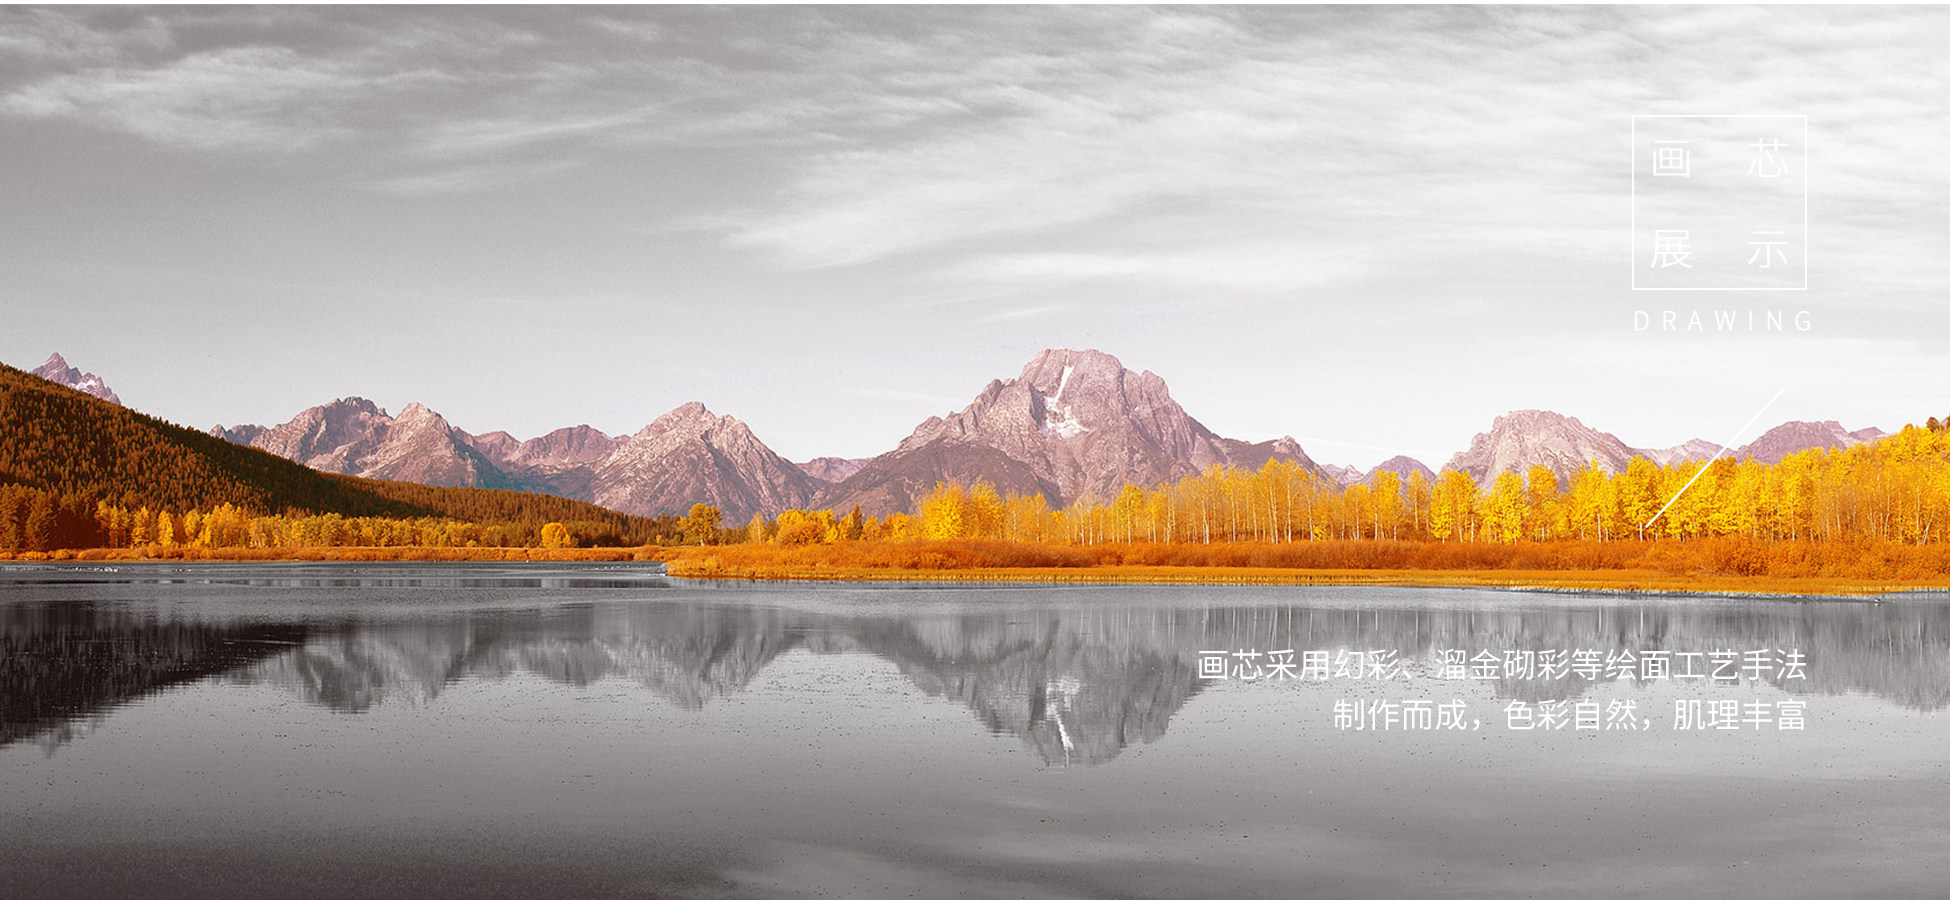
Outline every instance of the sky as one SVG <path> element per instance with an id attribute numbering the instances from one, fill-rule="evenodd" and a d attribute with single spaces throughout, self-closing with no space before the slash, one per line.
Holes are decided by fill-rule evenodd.
<path id="1" fill-rule="evenodd" d="M 365 396 L 394 412 L 420 401 L 465 430 L 530 437 L 574 423 L 627 434 L 688 400 L 740 418 L 785 457 L 874 456 L 1050 347 L 1097 348 L 1163 377 L 1187 411 L 1221 435 L 1258 440 L 1293 434 L 1318 461 L 1365 466 L 1403 452 L 1437 467 L 1506 410 L 1552 408 L 1644 448 L 1727 438 L 1778 392 L 1758 426 L 1802 418 L 1888 428 L 1950 413 L 1950 154 L 1942 98 L 1950 95 L 1950 9 L 1785 7 L 770 7 L 4 8 L 0 29 L 0 361 L 30 369 L 54 352 L 103 377 L 131 407 L 187 425 L 275 423 L 340 396 Z M 1685 182 L 1649 178 L 1645 140 L 1675 116 L 1806 116 L 1788 138 L 1805 217 L 1789 228 L 1806 291 L 1633 291 L 1654 224 L 1637 220 L 1642 188 L 1683 188 L 1723 218 L 1744 210 L 1735 169 Z M 1745 126 L 1715 118 L 1692 134 L 1703 167 Z M 1780 314 L 1784 329 L 1745 331 L 1746 312 Z M 1740 330 L 1682 329 L 1737 310 Z M 1710 277 L 1690 264 L 1646 274 Z"/>

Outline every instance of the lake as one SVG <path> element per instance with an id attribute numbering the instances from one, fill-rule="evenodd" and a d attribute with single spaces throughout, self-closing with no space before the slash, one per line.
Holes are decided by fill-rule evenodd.
<path id="1" fill-rule="evenodd" d="M 1347 587 L 991 586 L 706 583 L 667 579 L 641 564 L 272 564 L 0 566 L 0 894 L 23 897 L 1037 897 L 1943 897 L 1950 870 L 1950 604 L 1927 594 L 1877 602 L 1555 594 L 1492 590 Z"/>

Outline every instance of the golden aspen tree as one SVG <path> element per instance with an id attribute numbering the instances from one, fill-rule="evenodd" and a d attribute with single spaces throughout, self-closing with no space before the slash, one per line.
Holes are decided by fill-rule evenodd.
<path id="1" fill-rule="evenodd" d="M 1411 472 L 1407 481 L 1404 492 L 1404 501 L 1411 537 L 1419 539 L 1429 536 L 1429 516 L 1432 498 L 1432 487 L 1428 479 L 1420 469 Z"/>
<path id="2" fill-rule="evenodd" d="M 1525 515 L 1527 508 L 1524 477 L 1514 472 L 1503 472 L 1494 480 L 1490 493 L 1483 498 L 1485 537 L 1490 542 L 1514 543 L 1522 537 L 1525 530 Z"/>
<path id="3" fill-rule="evenodd" d="M 1145 507 L 1144 491 L 1134 485 L 1126 484 L 1112 505 L 1111 523 L 1114 540 L 1130 543 L 1136 539 L 1140 521 Z"/>
<path id="4" fill-rule="evenodd" d="M 959 484 L 943 482 L 938 484 L 919 504 L 920 536 L 928 540 L 947 540 L 963 537 L 970 527 L 966 521 L 968 503 L 965 489 Z"/>
<path id="5" fill-rule="evenodd" d="M 1531 465 L 1524 475 L 1525 487 L 1524 534 L 1540 542 L 1548 541 L 1551 537 L 1551 527 L 1559 492 L 1557 475 L 1551 468 L 1541 465 Z"/>
<path id="6" fill-rule="evenodd" d="M 1580 539 L 1602 541 L 1607 540 L 1617 524 L 1610 511 L 1615 504 L 1614 484 L 1595 461 L 1591 461 L 1574 476 L 1566 502 L 1569 510 L 1569 522 Z"/>
<path id="7" fill-rule="evenodd" d="M 155 542 L 155 515 L 146 505 L 138 508 L 131 521 L 130 536 L 130 546 L 141 547 Z"/>
<path id="8" fill-rule="evenodd" d="M 1401 490 L 1400 477 L 1396 472 L 1384 470 L 1375 474 L 1371 488 L 1372 496 L 1371 503 L 1374 525 L 1374 536 L 1378 539 L 1385 537 L 1391 539 L 1397 538 L 1405 510 L 1405 504 Z"/>
<path id="9" fill-rule="evenodd" d="M 1640 540 L 1647 537 L 1646 524 L 1659 510 L 1666 498 L 1660 495 L 1659 468 L 1650 461 L 1642 457 L 1634 457 L 1628 463 L 1626 470 L 1613 478 L 1620 511 L 1625 521 L 1621 530 L 1630 529 Z"/>
<path id="10" fill-rule="evenodd" d="M 717 507 L 703 503 L 695 503 L 690 508 L 683 524 L 683 532 L 687 543 L 702 545 L 718 544 L 721 539 L 722 513 Z"/>
<path id="11" fill-rule="evenodd" d="M 1358 483 L 1344 488 L 1341 493 L 1342 500 L 1337 511 L 1337 526 L 1343 538 L 1361 539 L 1372 503 L 1372 491 L 1367 485 Z"/>
<path id="12" fill-rule="evenodd" d="M 993 539 L 1001 537 L 1003 517 L 1003 502 L 994 485 L 986 480 L 977 480 L 969 490 L 967 496 L 968 509 L 965 517 L 968 531 L 964 536 Z"/>
<path id="13" fill-rule="evenodd" d="M 1478 491 L 1474 478 L 1464 471 L 1445 470 L 1434 487 L 1430 515 L 1430 532 L 1436 539 L 1446 541 L 1453 537 L 1459 540 L 1468 538 L 1472 531 L 1474 508 Z"/>
<path id="14" fill-rule="evenodd" d="M 1155 542 L 1168 539 L 1171 526 L 1172 514 L 1171 494 L 1165 486 L 1161 485 L 1156 489 L 1147 493 L 1143 513 L 1146 527 L 1145 540 Z"/>

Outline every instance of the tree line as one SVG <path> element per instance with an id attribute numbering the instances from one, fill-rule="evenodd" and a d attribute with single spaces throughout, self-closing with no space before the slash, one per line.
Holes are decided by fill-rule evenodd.
<path id="1" fill-rule="evenodd" d="M 1001 497 L 989 483 L 939 484 L 913 511 L 879 518 L 831 511 L 788 510 L 771 519 L 757 514 L 741 528 L 719 527 L 717 511 L 699 504 L 686 519 L 685 537 L 691 543 L 815 544 L 854 540 L 887 541 L 982 539 L 1051 544 L 1212 543 L 1383 540 L 1474 543 L 1656 541 L 1738 536 L 1764 542 L 1879 540 L 1920 545 L 1950 541 L 1950 427 L 1934 422 L 1843 450 L 1815 449 L 1792 454 L 1775 464 L 1727 458 L 1662 465 L 1636 457 L 1621 472 L 1609 473 L 1592 461 L 1565 481 L 1544 465 L 1502 474 L 1484 485 L 1466 471 L 1446 470 L 1434 478 L 1380 471 L 1370 481 L 1344 486 L 1292 461 L 1272 460 L 1256 470 L 1217 466 L 1151 488 L 1129 485 L 1110 498 L 1087 497 L 1056 509 L 1041 495 Z"/>

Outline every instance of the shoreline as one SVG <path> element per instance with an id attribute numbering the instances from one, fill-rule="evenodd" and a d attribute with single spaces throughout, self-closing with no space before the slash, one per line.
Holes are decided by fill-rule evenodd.
<path id="1" fill-rule="evenodd" d="M 827 565 L 729 566 L 659 551 L 665 548 L 319 548 L 288 552 L 202 550 L 179 556 L 149 556 L 120 551 L 82 551 L 45 559 L 0 558 L 0 572 L 47 568 L 78 570 L 106 563 L 123 565 L 282 562 L 333 563 L 392 562 L 453 563 L 658 563 L 668 577 L 694 580 L 787 583 L 877 583 L 1033 585 L 1213 585 L 1451 588 L 1586 595 L 1856 600 L 1874 602 L 1910 594 L 1950 593 L 1950 583 L 1916 580 L 1875 581 L 1858 578 L 1737 576 L 1677 574 L 1646 569 L 1567 570 L 1517 569 L 1316 569 L 1234 566 L 1177 566 L 1122 564 L 1073 567 L 986 567 L 946 568 L 860 567 Z"/>
<path id="2" fill-rule="evenodd" d="M 1512 570 L 1308 570 L 1232 567 L 1181 567 L 1113 566 L 1086 568 L 960 569 L 880 569 L 762 568 L 708 571 L 680 560 L 665 560 L 669 577 L 709 581 L 863 583 L 1077 585 L 1206 585 L 1442 588 L 1610 596 L 1647 596 L 1845 600 L 1877 602 L 1892 595 L 1950 592 L 1943 583 L 1899 581 L 1869 584 L 1860 579 L 1824 578 L 1793 579 L 1783 578 L 1678 575 L 1642 570 L 1610 571 Z"/>

